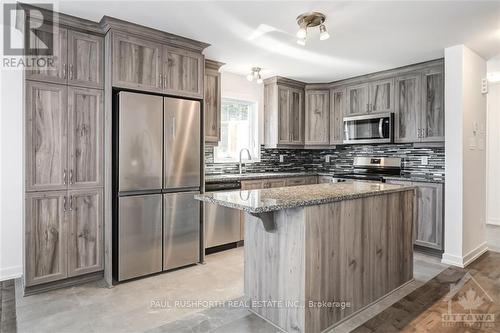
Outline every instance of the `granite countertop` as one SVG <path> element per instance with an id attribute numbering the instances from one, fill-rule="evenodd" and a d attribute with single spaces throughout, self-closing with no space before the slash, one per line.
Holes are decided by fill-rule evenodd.
<path id="1" fill-rule="evenodd" d="M 389 193 L 404 191 L 415 188 L 414 186 L 398 185 L 393 184 L 358 182 L 348 183 L 335 183 L 317 184 L 278 188 L 249 190 L 225 191 L 196 195 L 195 198 L 199 200 L 245 211 L 251 213 L 262 213 L 290 208 L 323 204 L 333 202 Z"/>

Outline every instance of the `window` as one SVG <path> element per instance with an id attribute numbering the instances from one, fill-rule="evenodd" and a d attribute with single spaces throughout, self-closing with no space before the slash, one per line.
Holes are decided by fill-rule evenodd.
<path id="1" fill-rule="evenodd" d="M 214 150 L 214 162 L 219 163 L 238 162 L 241 148 L 247 148 L 250 152 L 253 161 L 260 160 L 260 152 L 258 140 L 258 112 L 257 103 L 253 101 L 249 101 L 225 98 L 223 98 L 221 108 L 221 140 L 218 145 Z M 248 156 L 244 155 L 245 161 Z"/>

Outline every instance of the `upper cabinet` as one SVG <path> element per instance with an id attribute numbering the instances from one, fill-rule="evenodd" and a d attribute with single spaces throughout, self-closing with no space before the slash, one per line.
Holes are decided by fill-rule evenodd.
<path id="1" fill-rule="evenodd" d="M 352 116 L 362 114 L 369 112 L 369 86 L 367 83 L 363 83 L 347 87 L 346 91 L 347 95 L 347 102 L 345 110 L 345 116 Z"/>
<path id="2" fill-rule="evenodd" d="M 217 145 L 220 140 L 221 122 L 221 74 L 219 70 L 223 63 L 218 62 L 206 59 L 205 62 L 204 103 L 204 112 L 205 134 L 205 143 L 211 145 Z"/>
<path id="3" fill-rule="evenodd" d="M 396 78 L 395 83 L 395 101 L 396 110 L 395 117 L 394 136 L 396 142 L 415 142 L 419 140 L 421 100 L 421 75 L 417 73 L 406 75 Z"/>
<path id="4" fill-rule="evenodd" d="M 343 126 L 343 118 L 346 100 L 346 90 L 343 88 L 333 88 L 330 92 L 330 144 L 333 145 L 342 144 L 344 135 Z"/>
<path id="5" fill-rule="evenodd" d="M 194 97 L 203 97 L 204 65 L 204 58 L 202 54 L 192 52 L 172 47 L 163 47 L 162 62 L 163 72 L 163 89 L 168 93 L 174 95 L 180 95 Z"/>
<path id="6" fill-rule="evenodd" d="M 391 112 L 394 108 L 394 83 L 393 79 L 385 79 L 370 82 L 357 84 L 347 87 L 347 105 L 345 111 L 345 116 L 351 116 L 369 113 L 370 112 Z"/>
<path id="7" fill-rule="evenodd" d="M 104 83 L 103 68 L 103 39 L 101 36 L 79 32 L 68 29 L 47 25 L 43 25 L 35 32 L 41 36 L 47 35 L 48 40 L 53 41 L 53 47 L 52 68 L 39 68 L 31 69 L 26 71 L 26 79 L 46 82 L 66 84 L 77 86 L 96 88 L 102 88 Z M 45 38 L 30 38 L 29 42 L 34 43 Z M 36 47 L 36 45 L 31 45 L 31 48 Z"/>
<path id="8" fill-rule="evenodd" d="M 330 94 L 329 90 L 306 90 L 305 121 L 305 145 L 329 145 L 330 141 Z"/>
<path id="9" fill-rule="evenodd" d="M 438 66 L 424 71 L 422 75 L 423 87 L 423 109 L 421 124 L 422 133 L 421 134 L 422 141 L 444 141 L 444 130 L 445 124 L 444 119 L 445 115 L 444 104 L 444 66 Z"/>
<path id="10" fill-rule="evenodd" d="M 161 91 L 163 84 L 160 68 L 161 68 L 160 61 L 162 50 L 161 44 L 150 42 L 141 38 L 137 38 L 123 34 L 114 33 L 113 38 L 113 85 L 121 87 L 144 90 L 155 91 Z"/>
<path id="11" fill-rule="evenodd" d="M 299 82 L 278 77 L 275 77 L 270 79 L 266 80 L 264 90 L 265 139 L 265 144 L 267 147 L 292 146 L 304 146 L 304 91 L 303 84 Z"/>
<path id="12" fill-rule="evenodd" d="M 189 98 L 204 99 L 204 84 L 205 78 L 204 74 L 205 64 L 202 50 L 209 45 L 200 42 L 108 17 L 104 17 L 101 23 L 105 29 L 108 29 L 107 36 L 112 46 L 111 59 L 107 59 L 112 63 L 112 87 L 125 88 L 160 93 Z"/>

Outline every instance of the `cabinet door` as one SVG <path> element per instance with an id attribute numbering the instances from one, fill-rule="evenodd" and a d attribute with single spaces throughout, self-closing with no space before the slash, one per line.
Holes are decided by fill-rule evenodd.
<path id="1" fill-rule="evenodd" d="M 417 195 L 417 214 L 416 237 L 415 244 L 440 250 L 443 250 L 443 185 L 434 183 L 413 182 L 413 185 L 418 186 Z"/>
<path id="2" fill-rule="evenodd" d="M 163 50 L 162 63 L 164 79 L 163 87 L 169 94 L 203 98 L 204 61 L 204 57 L 200 54 L 184 50 L 171 47 L 164 47 Z"/>
<path id="3" fill-rule="evenodd" d="M 38 82 L 26 81 L 26 175 L 26 187 L 28 191 L 66 189 L 67 180 L 67 86 Z"/>
<path id="4" fill-rule="evenodd" d="M 45 57 L 42 53 L 46 44 L 52 44 L 52 50 L 53 54 L 51 58 L 50 57 L 52 66 L 29 69 L 26 70 L 26 79 L 37 80 L 56 83 L 67 83 L 67 37 L 68 31 L 59 27 L 50 25 L 43 25 L 38 28 L 36 28 L 31 32 L 37 35 L 37 38 L 27 38 L 25 48 L 29 48 L 35 50 L 33 56 L 38 57 L 36 56 Z M 39 52 L 36 50 L 42 50 Z"/>
<path id="5" fill-rule="evenodd" d="M 127 36 L 121 34 L 113 33 L 113 86 L 152 91 L 162 91 L 161 85 L 160 70 L 161 45 L 138 38 Z"/>
<path id="6" fill-rule="evenodd" d="M 67 277 L 67 228 L 65 207 L 67 206 L 66 191 L 52 191 L 48 192 L 27 193 L 26 200 L 25 250 L 25 266 L 26 286 L 30 286 L 62 279 Z"/>
<path id="7" fill-rule="evenodd" d="M 103 210 L 102 189 L 91 189 L 89 190 L 76 190 L 68 192 L 69 231 L 68 244 L 68 276 L 75 276 L 92 272 L 103 270 Z"/>
<path id="8" fill-rule="evenodd" d="M 243 190 L 262 189 L 263 187 L 263 181 L 261 180 L 257 180 L 255 181 L 242 181 L 241 184 L 241 189 Z"/>
<path id="9" fill-rule="evenodd" d="M 279 86 L 278 89 L 278 144 L 289 144 L 291 140 L 290 129 L 290 105 L 291 107 L 290 98 L 290 89 L 286 87 Z"/>
<path id="10" fill-rule="evenodd" d="M 68 35 L 68 84 L 97 88 L 103 88 L 103 38 L 98 36 L 69 30 Z"/>
<path id="11" fill-rule="evenodd" d="M 364 83 L 364 84 L 357 85 L 346 88 L 347 100 L 347 106 L 345 110 L 345 115 L 348 116 L 362 114 L 366 114 L 369 110 L 369 88 L 368 84 Z"/>
<path id="12" fill-rule="evenodd" d="M 423 112 L 421 122 L 421 127 L 423 130 L 423 136 L 422 141 L 444 141 L 445 114 L 444 105 L 444 71 L 442 67 L 438 67 L 426 71 L 423 75 Z"/>
<path id="13" fill-rule="evenodd" d="M 68 90 L 68 100 L 69 120 L 68 125 L 69 183 L 70 188 L 93 187 L 102 186 L 103 152 L 103 98 L 101 90 L 84 88 L 76 88 L 70 87 Z"/>
<path id="14" fill-rule="evenodd" d="M 284 187 L 286 186 L 286 182 L 285 179 L 271 179 L 263 181 L 263 188 L 273 188 Z"/>
<path id="15" fill-rule="evenodd" d="M 395 114 L 395 142 L 416 142 L 420 140 L 418 135 L 420 126 L 421 102 L 421 89 L 420 74 L 411 74 L 406 76 L 398 77 L 395 81 L 395 97 L 396 101 Z"/>
<path id="16" fill-rule="evenodd" d="M 289 99 L 290 97 L 289 118 L 290 144 L 294 144 L 303 145 L 304 143 L 304 91 L 297 89 L 290 89 Z"/>
<path id="17" fill-rule="evenodd" d="M 342 144 L 344 135 L 343 124 L 343 118 L 345 106 L 345 89 L 335 89 L 330 91 L 330 144 Z"/>
<path id="18" fill-rule="evenodd" d="M 394 109 L 394 81 L 392 78 L 387 80 L 376 81 L 371 83 L 370 84 L 369 112 L 392 112 Z"/>
<path id="19" fill-rule="evenodd" d="M 218 71 L 210 69 L 205 69 L 204 98 L 204 105 L 205 127 L 205 142 L 210 143 L 217 143 L 220 139 L 220 129 L 221 97 L 221 86 L 220 88 L 221 80 L 220 74 Z"/>
<path id="20" fill-rule="evenodd" d="M 330 122 L 329 118 L 330 114 L 329 97 L 329 91 L 306 91 L 306 132 L 305 143 L 309 145 L 329 145 L 330 140 L 330 136 L 329 132 Z"/>
<path id="21" fill-rule="evenodd" d="M 286 186 L 292 186 L 303 185 L 307 184 L 307 177 L 292 177 L 294 178 L 290 178 L 286 179 Z"/>

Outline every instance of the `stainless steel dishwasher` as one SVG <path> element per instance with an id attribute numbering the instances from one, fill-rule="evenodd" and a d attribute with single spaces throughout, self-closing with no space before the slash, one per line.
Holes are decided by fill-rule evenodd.
<path id="1" fill-rule="evenodd" d="M 237 242 L 241 240 L 240 219 L 240 211 L 236 209 L 228 208 L 209 203 L 204 203 L 204 224 L 205 248 L 209 248 Z M 209 183 L 205 185 L 205 192 L 226 191 L 241 189 L 241 184 L 238 180 L 237 182 L 227 182 Z"/>

